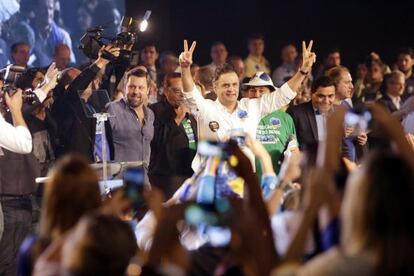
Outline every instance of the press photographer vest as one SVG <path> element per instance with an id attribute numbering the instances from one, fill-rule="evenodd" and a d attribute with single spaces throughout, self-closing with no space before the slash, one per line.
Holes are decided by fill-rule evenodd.
<path id="1" fill-rule="evenodd" d="M 14 196 L 19 195 L 33 194 L 36 190 L 35 178 L 40 176 L 40 169 L 39 164 L 35 157 L 33 153 L 27 154 L 17 154 L 2 148 L 3 154 L 0 158 L 0 196 L 10 195 Z"/>

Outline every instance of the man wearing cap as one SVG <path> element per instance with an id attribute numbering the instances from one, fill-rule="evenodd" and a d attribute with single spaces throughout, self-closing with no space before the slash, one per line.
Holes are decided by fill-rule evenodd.
<path id="1" fill-rule="evenodd" d="M 298 149 L 295 128 L 293 120 L 291 116 L 285 112 L 280 110 L 276 110 L 264 116 L 260 121 L 257 127 L 256 134 L 256 139 L 262 143 L 272 158 L 272 162 L 276 173 L 279 171 L 281 159 L 283 153 L 289 154 Z M 247 90 L 248 99 L 256 99 L 272 92 L 277 93 L 272 81 L 268 75 L 268 82 L 259 77 L 267 73 L 261 72 L 257 72 L 248 83 L 243 85 Z M 260 177 L 262 172 L 259 160 L 256 160 L 256 172 Z"/>
<path id="2" fill-rule="evenodd" d="M 181 54 L 179 59 L 182 72 L 183 85 L 184 95 L 190 112 L 196 114 L 197 122 L 199 126 L 199 134 L 200 140 L 205 140 L 226 141 L 229 136 L 229 132 L 236 129 L 241 130 L 254 136 L 260 119 L 288 104 L 296 95 L 296 91 L 300 86 L 302 82 L 311 69 L 316 59 L 316 55 L 311 50 L 313 42 L 311 41 L 307 48 L 304 41 L 302 44 L 302 55 L 303 61 L 297 73 L 286 83 L 279 88 L 273 93 L 265 94 L 261 98 L 253 99 L 245 99 L 237 100 L 239 93 L 239 79 L 233 68 L 229 65 L 225 65 L 217 70 L 214 80 L 214 88 L 218 97 L 216 101 L 204 99 L 195 86 L 191 75 L 190 68 L 193 52 L 196 45 L 194 41 L 190 49 L 185 39 L 184 44 L 184 50 Z M 256 77 L 261 79 L 265 82 L 269 83 L 270 79 L 267 74 L 261 74 Z M 245 148 L 245 152 L 253 163 L 254 159 L 253 153 L 249 150 Z"/>

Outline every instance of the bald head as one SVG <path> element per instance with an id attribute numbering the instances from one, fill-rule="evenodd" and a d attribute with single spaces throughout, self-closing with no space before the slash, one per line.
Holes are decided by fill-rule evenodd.
<path id="1" fill-rule="evenodd" d="M 74 79 L 82 72 L 80 70 L 76 68 L 71 67 L 62 71 L 61 76 L 59 80 L 59 83 L 66 89 L 72 81 Z"/>
<path id="2" fill-rule="evenodd" d="M 70 62 L 70 49 L 68 45 L 64 44 L 57 44 L 54 51 L 54 62 L 56 63 L 56 67 L 61 71 L 68 67 L 68 66 Z"/>

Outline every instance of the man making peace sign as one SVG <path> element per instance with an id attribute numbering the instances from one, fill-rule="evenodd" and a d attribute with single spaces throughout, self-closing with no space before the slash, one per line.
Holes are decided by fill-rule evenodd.
<path id="1" fill-rule="evenodd" d="M 304 79 L 309 73 L 316 59 L 316 55 L 312 51 L 313 40 L 306 48 L 305 42 L 302 42 L 302 63 L 298 71 L 290 80 L 275 91 L 256 99 L 243 99 L 238 102 L 239 86 L 239 80 L 237 74 L 231 66 L 226 64 L 216 70 L 214 81 L 214 90 L 218 95 L 217 101 L 205 100 L 194 84 L 190 69 L 192 63 L 193 53 L 197 43 L 194 41 L 189 49 L 186 39 L 184 42 L 184 50 L 180 55 L 179 59 L 182 72 L 183 89 L 188 109 L 196 116 L 199 127 L 199 136 L 200 140 L 206 140 L 225 141 L 229 138 L 229 134 L 235 130 L 241 130 L 254 136 L 256 132 L 257 125 L 262 117 L 288 104 L 296 96 L 296 92 Z M 243 149 L 254 165 L 254 154 L 247 148 Z M 264 78 L 268 78 L 268 74 L 263 74 L 263 81 L 271 81 Z"/>

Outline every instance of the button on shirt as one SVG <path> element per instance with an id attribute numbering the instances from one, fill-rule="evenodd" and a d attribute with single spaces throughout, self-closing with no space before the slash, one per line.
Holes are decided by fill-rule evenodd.
<path id="1" fill-rule="evenodd" d="M 131 161 L 144 161 L 148 166 L 150 159 L 150 152 L 151 154 L 150 144 L 153 137 L 154 129 L 153 125 L 154 121 L 154 114 L 150 109 L 144 106 L 144 125 L 142 125 L 136 113 L 127 103 L 125 99 L 120 99 L 120 100 L 112 102 L 108 105 L 108 112 L 112 117 L 109 118 L 112 131 L 113 141 L 115 153 L 114 160 L 118 162 Z"/>
<path id="2" fill-rule="evenodd" d="M 250 99 L 244 98 L 238 101 L 237 106 L 235 111 L 231 113 L 220 103 L 218 99 L 215 101 L 204 99 L 200 92 L 195 86 L 191 92 L 184 93 L 187 105 L 190 111 L 196 118 L 198 125 L 199 139 L 203 140 L 224 141 L 228 140 L 230 131 L 237 129 L 241 129 L 245 132 L 249 133 L 254 137 L 256 133 L 257 126 L 261 118 L 270 113 L 277 110 L 286 105 L 297 95 L 286 83 L 281 88 L 277 88 L 274 92 L 264 95 L 258 99 Z M 244 149 L 245 152 L 254 164 L 254 154 L 248 149 Z"/>

